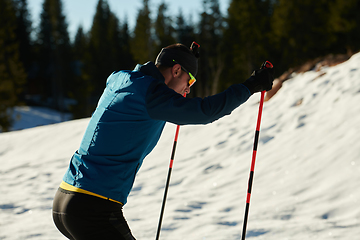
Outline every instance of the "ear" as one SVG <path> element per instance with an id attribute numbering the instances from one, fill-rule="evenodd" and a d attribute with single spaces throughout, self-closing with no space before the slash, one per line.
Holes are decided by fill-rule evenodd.
<path id="1" fill-rule="evenodd" d="M 178 77 L 181 73 L 181 65 L 179 64 L 175 64 L 172 68 L 172 76 L 174 77 Z"/>

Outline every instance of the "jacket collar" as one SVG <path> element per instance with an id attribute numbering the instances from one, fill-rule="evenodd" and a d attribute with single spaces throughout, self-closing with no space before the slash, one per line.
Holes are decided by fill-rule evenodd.
<path id="1" fill-rule="evenodd" d="M 148 75 L 156 79 L 163 81 L 165 81 L 165 79 L 161 73 L 158 69 L 153 62 L 149 61 L 143 65 L 139 64 L 137 64 L 134 70 L 135 71 L 139 71 L 146 75 Z"/>

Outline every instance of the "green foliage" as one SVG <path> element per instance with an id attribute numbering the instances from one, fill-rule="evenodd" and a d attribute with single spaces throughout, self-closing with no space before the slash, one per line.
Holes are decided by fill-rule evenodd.
<path id="1" fill-rule="evenodd" d="M 152 26 L 150 17 L 149 0 L 143 0 L 143 8 L 139 10 L 134 31 L 134 36 L 130 47 L 135 60 L 138 63 L 144 63 L 154 59 L 157 53 L 153 52 L 153 39 L 151 33 Z"/>
<path id="2" fill-rule="evenodd" d="M 348 52 L 352 52 L 360 49 L 360 12 L 360 0 L 335 0 L 335 2 L 329 6 L 330 11 L 330 15 L 329 24 L 331 32 L 336 36 L 336 41 L 332 49 L 338 52 L 342 52 L 346 51 Z"/>
<path id="3" fill-rule="evenodd" d="M 30 36 L 32 29 L 32 25 L 27 7 L 27 1 L 25 0 L 13 0 L 16 14 L 16 27 L 15 34 L 16 32 L 16 37 L 19 43 L 19 58 L 20 60 L 23 64 L 27 72 L 30 70 L 31 62 L 32 61 L 31 57 L 33 53 L 32 52 L 32 42 Z"/>
<path id="4" fill-rule="evenodd" d="M 74 119 L 86 117 L 90 115 L 93 110 L 93 107 L 90 103 L 90 97 L 93 90 L 92 86 L 90 83 L 90 77 L 84 70 L 84 66 L 86 61 L 89 57 L 88 52 L 88 39 L 83 31 L 82 25 L 78 29 L 73 45 L 73 53 L 74 59 L 73 66 L 75 70 L 75 74 L 74 79 L 72 85 L 72 89 L 69 94 L 70 98 L 75 100 L 77 104 L 73 104 L 70 108 L 72 114 Z"/>
<path id="5" fill-rule="evenodd" d="M 16 18 L 14 9 L 10 0 L 0 0 L 0 131 L 4 132 L 9 130 L 13 121 L 12 116 L 12 111 L 13 107 L 20 103 L 18 97 L 22 90 L 22 87 L 25 82 L 26 76 L 23 66 L 19 59 L 19 44 L 16 38 Z"/>
<path id="6" fill-rule="evenodd" d="M 180 8 L 180 10 L 179 13 L 176 19 L 175 33 L 177 42 L 179 42 L 189 47 L 196 37 L 195 36 L 194 30 L 194 26 L 192 23 L 191 18 L 190 20 L 186 20 L 184 17 L 182 12 Z"/>
<path id="7" fill-rule="evenodd" d="M 73 78 L 73 72 L 71 68 L 72 58 L 70 41 L 65 17 L 62 11 L 62 4 L 61 0 L 45 0 L 43 4 L 43 9 L 41 14 L 39 30 L 37 37 L 37 60 L 39 65 L 39 69 L 37 77 L 39 80 L 41 89 L 40 91 L 43 98 L 49 102 L 50 106 L 64 112 L 65 108 L 64 100 L 68 95 L 69 91 L 71 91 L 71 86 Z"/>
<path id="8" fill-rule="evenodd" d="M 85 61 L 84 73 L 88 77 L 93 90 L 90 102 L 94 105 L 97 102 L 105 87 L 107 78 L 113 71 L 123 69 L 126 63 L 123 54 L 124 46 L 121 44 L 129 40 L 122 37 L 122 30 L 118 18 L 112 13 L 106 0 L 99 0 L 91 29 L 89 35 L 88 53 L 84 61 Z M 126 53 L 127 57 L 128 53 Z"/>
<path id="9" fill-rule="evenodd" d="M 200 49 L 199 69 L 198 78 L 199 80 L 196 87 L 194 85 L 194 90 L 196 91 L 196 95 L 204 97 L 210 95 L 217 93 L 219 83 L 221 74 L 225 67 L 223 50 L 224 46 L 222 39 L 224 34 L 224 20 L 222 14 L 221 14 L 218 0 L 203 0 L 203 10 L 199 24 L 199 28 L 198 41 L 201 46 Z"/>
<path id="10" fill-rule="evenodd" d="M 277 61 L 281 62 L 281 64 L 286 63 L 287 66 L 291 65 L 293 66 L 298 65 L 310 59 L 315 58 L 326 53 L 332 44 L 336 40 L 330 33 L 330 28 L 328 24 L 329 14 L 329 9 L 332 4 L 332 1 L 326 0 L 320 0 L 316 1 L 308 0 L 300 0 L 292 1 L 280 0 L 279 3 L 274 10 L 274 14 L 272 20 L 273 38 L 274 46 L 279 54 Z"/>
<path id="11" fill-rule="evenodd" d="M 228 18 L 227 20 L 228 26 L 225 33 L 225 40 L 227 48 L 225 49 L 226 59 L 226 64 L 229 68 L 224 75 L 224 79 L 229 79 L 228 84 L 224 86 L 237 82 L 242 82 L 248 78 L 253 70 L 257 69 L 265 59 L 271 61 L 269 51 L 272 47 L 269 42 L 270 36 L 270 28 L 271 6 L 270 1 L 258 0 L 240 0 L 238 1 L 232 1 L 228 10 Z"/>
<path id="12" fill-rule="evenodd" d="M 168 46 L 175 43 L 175 37 L 174 39 L 175 30 L 172 25 L 172 21 L 170 17 L 166 15 L 167 6 L 165 3 L 161 3 L 158 9 L 158 14 L 156 20 L 154 24 L 155 36 L 155 53 L 158 53 L 163 47 Z"/>
<path id="13" fill-rule="evenodd" d="M 135 63 L 134 58 L 131 52 L 130 45 L 131 47 L 132 38 L 131 40 L 130 32 L 128 27 L 128 23 L 125 21 L 121 28 L 121 35 L 120 39 L 121 43 L 121 51 L 122 53 L 121 58 L 120 69 L 132 69 L 135 67 Z"/>

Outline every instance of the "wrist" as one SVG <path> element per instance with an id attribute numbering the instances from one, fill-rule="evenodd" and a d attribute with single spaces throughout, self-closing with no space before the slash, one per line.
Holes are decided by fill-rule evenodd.
<path id="1" fill-rule="evenodd" d="M 254 84 L 254 80 L 253 77 L 251 77 L 244 82 L 243 83 L 243 84 L 249 91 L 251 95 L 255 93 L 256 92 L 255 88 L 256 88 Z"/>

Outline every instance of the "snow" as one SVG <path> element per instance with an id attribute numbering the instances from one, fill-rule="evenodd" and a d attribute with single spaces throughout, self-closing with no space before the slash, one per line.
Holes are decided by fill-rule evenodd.
<path id="1" fill-rule="evenodd" d="M 12 131 L 25 129 L 30 128 L 57 123 L 70 120 L 71 118 L 71 113 L 60 113 L 57 111 L 47 108 L 43 107 L 29 106 L 19 106 L 14 108 L 13 115 L 14 123 L 11 129 Z"/>
<path id="2" fill-rule="evenodd" d="M 346 62 L 333 67 L 324 68 L 319 72 L 312 71 L 294 75 L 292 79 L 285 82 L 277 94 L 264 106 L 247 231 L 247 238 L 256 240 L 339 239 L 355 240 L 360 239 L 360 56 L 359 52 Z M 174 240 L 187 239 L 211 240 L 240 239 L 241 235 L 252 150 L 260 94 L 256 94 L 231 114 L 209 125 L 181 126 L 160 239 Z M 51 213 L 53 197 L 73 153 L 79 145 L 89 119 L 83 119 L 0 134 L 0 240 L 21 239 L 65 239 L 54 226 Z M 140 240 L 148 240 L 155 238 L 176 126 L 168 123 L 158 145 L 146 159 L 138 175 L 124 212 L 135 237 Z"/>

